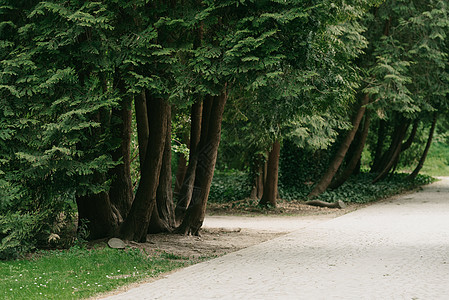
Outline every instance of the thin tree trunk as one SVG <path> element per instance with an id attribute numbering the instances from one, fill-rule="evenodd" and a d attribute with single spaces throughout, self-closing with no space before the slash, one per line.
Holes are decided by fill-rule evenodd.
<path id="1" fill-rule="evenodd" d="M 434 115 L 427 142 L 423 153 L 417 166 L 414 170 L 408 177 L 407 179 L 411 180 L 415 179 L 417 175 L 418 175 L 424 164 L 429 151 L 431 146 L 434 133 L 438 116 L 436 111 Z"/>
<path id="2" fill-rule="evenodd" d="M 139 152 L 140 169 L 142 170 L 144 160 L 148 143 L 149 135 L 149 126 L 147 102 L 145 92 L 141 92 L 141 93 L 135 96 L 135 109 L 137 129 Z"/>
<path id="3" fill-rule="evenodd" d="M 391 136 L 391 140 L 389 148 L 383 154 L 378 164 L 377 171 L 377 173 L 381 173 L 386 167 L 390 162 L 398 146 L 401 145 L 402 147 L 402 141 L 404 137 L 407 130 L 408 124 L 402 119 L 399 120 L 399 125 L 395 126 L 394 130 Z"/>
<path id="4" fill-rule="evenodd" d="M 267 175 L 265 183 L 263 189 L 263 194 L 261 199 L 259 203 L 260 206 L 266 206 L 271 205 L 272 207 L 276 207 L 276 201 L 278 193 L 278 175 L 279 167 L 280 147 L 280 143 L 277 139 L 273 144 L 268 156 L 267 167 Z"/>
<path id="5" fill-rule="evenodd" d="M 320 180 L 315 186 L 308 196 L 310 198 L 316 197 L 325 191 L 331 182 L 333 178 L 341 164 L 353 140 L 366 109 L 366 106 L 369 102 L 369 95 L 366 94 L 361 100 L 360 106 L 354 118 L 352 123 L 353 127 L 347 134 L 345 138 L 339 148 L 333 160 L 325 173 Z"/>
<path id="6" fill-rule="evenodd" d="M 140 182 L 132 205 L 129 214 L 120 228 L 120 237 L 126 240 L 132 240 L 140 242 L 145 242 L 152 213 L 156 203 L 156 193 L 159 182 L 159 179 L 165 145 L 167 126 L 167 119 L 168 111 L 163 99 L 151 99 L 150 103 L 149 116 L 150 132 L 148 142 L 151 147 L 146 147 L 145 157 L 142 163 Z"/>
<path id="7" fill-rule="evenodd" d="M 196 168 L 195 181 L 195 187 L 193 190 L 191 201 L 182 223 L 178 228 L 178 232 L 186 234 L 198 235 L 204 220 L 207 202 L 217 157 L 218 147 L 220 142 L 221 126 L 225 104 L 227 99 L 227 94 L 224 90 L 219 96 L 210 97 L 212 103 L 209 115 L 203 115 L 202 131 L 200 141 L 198 148 L 199 150 L 198 163 Z"/>
<path id="8" fill-rule="evenodd" d="M 174 191 L 174 197 L 177 199 L 179 196 L 181 189 L 183 183 L 186 175 L 187 169 L 187 159 L 185 155 L 181 153 L 178 158 L 178 162 L 176 170 L 176 176 Z"/>
<path id="9" fill-rule="evenodd" d="M 378 138 L 375 151 L 375 155 L 372 166 L 371 167 L 370 173 L 377 173 L 379 170 L 379 166 L 381 161 L 383 149 L 384 142 L 386 134 L 386 130 L 387 122 L 384 120 L 380 120 L 379 123 L 378 133 L 377 134 Z"/>
<path id="10" fill-rule="evenodd" d="M 409 137 L 406 142 L 402 144 L 401 148 L 401 152 L 403 152 L 409 148 L 412 144 L 416 135 L 418 127 L 419 121 L 420 120 L 415 120 L 414 124 Z"/>
<path id="11" fill-rule="evenodd" d="M 264 175 L 264 171 L 265 159 L 263 155 L 259 154 L 259 155 L 254 156 L 253 161 L 254 159 L 253 166 L 253 184 L 250 195 L 250 199 L 261 199 L 261 198 L 263 191 Z"/>
<path id="12" fill-rule="evenodd" d="M 370 122 L 371 118 L 369 112 L 367 112 L 365 117 L 364 126 L 360 140 L 360 141 L 344 171 L 340 175 L 340 176 L 329 185 L 329 188 L 334 189 L 339 187 L 348 180 L 353 173 L 357 166 L 360 161 L 361 156 L 366 142 L 369 130 Z"/>
<path id="13" fill-rule="evenodd" d="M 198 160 L 198 146 L 200 139 L 202 128 L 203 104 L 202 102 L 197 102 L 192 105 L 191 112 L 191 124 L 190 143 L 189 164 L 188 164 L 183 184 L 182 185 L 177 200 L 177 204 L 175 210 L 175 226 L 179 225 L 184 217 L 191 200 L 193 190 L 194 186 L 196 169 Z"/>
<path id="14" fill-rule="evenodd" d="M 373 180 L 373 184 L 385 178 L 393 167 L 395 162 L 398 158 L 401 152 L 402 143 L 408 127 L 410 123 L 406 122 L 401 122 L 401 124 L 396 128 L 389 151 L 385 154 L 381 165 L 382 167 L 380 172 L 377 177 Z"/>

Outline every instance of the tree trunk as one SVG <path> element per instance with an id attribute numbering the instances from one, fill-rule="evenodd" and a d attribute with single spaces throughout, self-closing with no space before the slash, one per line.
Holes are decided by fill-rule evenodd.
<path id="1" fill-rule="evenodd" d="M 342 209 L 346 208 L 346 204 L 341 200 L 331 203 L 319 200 L 309 200 L 311 201 L 307 201 L 305 204 L 313 206 L 323 207 L 332 208 L 337 208 Z"/>
<path id="2" fill-rule="evenodd" d="M 112 236 L 115 232 L 118 226 L 119 220 L 112 207 L 108 194 L 106 192 L 102 192 L 94 195 L 77 196 L 76 201 L 78 212 L 78 230 L 79 232 L 84 225 L 88 234 L 87 239 L 92 240 Z"/>
<path id="3" fill-rule="evenodd" d="M 132 112 L 130 108 L 131 101 L 129 98 L 123 102 L 120 109 L 113 109 L 112 114 L 112 130 L 113 134 L 117 134 L 121 141 L 119 148 L 112 152 L 112 157 L 114 161 L 120 161 L 122 162 L 110 171 L 110 177 L 113 180 L 109 191 L 110 202 L 116 207 L 120 213 L 121 218 L 120 223 L 127 216 L 133 200 L 133 190 L 130 167 L 131 167 L 130 149 L 132 126 Z"/>
<path id="4" fill-rule="evenodd" d="M 176 178 L 175 182 L 174 193 L 173 193 L 175 198 L 178 200 L 181 189 L 183 183 L 186 176 L 187 168 L 187 160 L 185 155 L 181 153 L 178 158 L 178 163 L 176 171 Z"/>
<path id="5" fill-rule="evenodd" d="M 385 154 L 382 159 L 381 164 L 381 170 L 377 177 L 373 180 L 373 184 L 383 179 L 387 176 L 391 169 L 394 165 L 395 161 L 398 159 L 401 152 L 402 143 L 408 127 L 409 123 L 404 121 L 398 126 L 396 128 L 394 132 L 392 141 L 389 150 Z"/>
<path id="6" fill-rule="evenodd" d="M 144 160 L 148 143 L 149 135 L 148 105 L 146 97 L 145 92 L 141 92 L 141 93 L 135 96 L 135 109 L 137 129 L 139 152 L 140 169 L 142 170 Z"/>
<path id="7" fill-rule="evenodd" d="M 203 104 L 202 102 L 197 102 L 192 105 L 191 112 L 191 124 L 190 143 L 189 164 L 188 164 L 183 184 L 182 183 L 181 189 L 177 198 L 177 204 L 175 210 L 175 226 L 179 226 L 184 217 L 191 200 L 192 195 L 194 186 L 195 179 L 195 175 L 198 159 L 198 145 L 200 140 L 202 128 Z"/>
<path id="8" fill-rule="evenodd" d="M 265 157 L 262 154 L 256 155 L 253 160 L 254 160 L 253 167 L 253 184 L 250 195 L 250 199 L 261 199 L 263 193 L 264 177 L 264 171 L 265 161 L 266 163 Z"/>
<path id="9" fill-rule="evenodd" d="M 120 229 L 120 237 L 126 240 L 133 240 L 139 242 L 145 241 L 152 213 L 156 203 L 156 193 L 159 182 L 159 179 L 165 145 L 167 126 L 168 105 L 161 99 L 147 99 L 150 108 L 149 110 L 149 136 L 148 143 L 152 147 L 146 147 L 145 157 L 142 163 L 140 182 L 136 193 L 135 198 L 128 215 Z"/>
<path id="10" fill-rule="evenodd" d="M 161 223 L 164 224 L 163 231 L 168 231 L 175 226 L 174 221 L 174 207 L 173 200 L 172 183 L 171 160 L 171 108 L 169 104 L 164 104 L 168 106 L 167 111 L 168 111 L 167 118 L 167 128 L 163 158 L 158 187 L 156 195 L 157 211 L 158 212 L 156 216 L 160 218 Z"/>
<path id="11" fill-rule="evenodd" d="M 201 227 L 203 223 L 205 214 L 207 201 L 214 172 L 221 132 L 221 126 L 225 104 L 227 99 L 227 94 L 224 90 L 219 96 L 210 97 L 206 97 L 204 105 L 207 107 L 207 102 L 211 102 L 209 115 L 203 115 L 203 119 L 200 142 L 198 146 L 198 161 L 195 174 L 195 187 L 192 193 L 191 201 L 182 223 L 178 228 L 178 232 L 186 234 L 198 235 Z"/>
<path id="12" fill-rule="evenodd" d="M 366 106 L 369 102 L 369 95 L 366 94 L 361 100 L 360 106 L 354 118 L 352 123 L 353 127 L 347 134 L 345 138 L 339 148 L 333 160 L 325 173 L 320 180 L 315 186 L 308 196 L 310 198 L 316 197 L 325 191 L 331 182 L 333 178 L 341 164 L 353 140 L 366 109 Z"/>
<path id="13" fill-rule="evenodd" d="M 369 130 L 370 120 L 370 114 L 366 112 L 363 131 L 361 136 L 360 141 L 345 169 L 336 180 L 333 181 L 328 188 L 335 189 L 339 187 L 348 180 L 353 173 L 357 166 L 360 161 L 361 156 L 365 145 Z"/>
<path id="14" fill-rule="evenodd" d="M 435 112 L 434 115 L 431 127 L 426 145 L 423 153 L 417 166 L 414 170 L 408 177 L 407 179 L 412 180 L 416 178 L 423 166 L 431 146 L 434 133 L 437 121 L 437 116 L 438 118 L 437 112 Z"/>
<path id="15" fill-rule="evenodd" d="M 383 149 L 384 142 L 386 134 L 386 128 L 387 122 L 384 120 L 380 120 L 378 130 L 378 135 L 377 133 L 378 138 L 375 151 L 375 155 L 372 166 L 371 167 L 370 173 L 377 173 L 379 170 L 379 166 L 381 161 Z"/>
<path id="16" fill-rule="evenodd" d="M 401 152 L 403 152 L 409 148 L 412 144 L 416 135 L 418 127 L 419 122 L 418 118 L 414 123 L 409 137 L 406 142 L 402 144 L 401 148 Z"/>
<path id="17" fill-rule="evenodd" d="M 266 206 L 271 205 L 272 207 L 276 207 L 276 201 L 278 193 L 278 175 L 279 167 L 280 147 L 280 143 L 277 139 L 273 144 L 271 151 L 269 152 L 267 164 L 267 175 L 263 189 L 263 194 L 261 199 L 259 203 L 260 206 Z"/>

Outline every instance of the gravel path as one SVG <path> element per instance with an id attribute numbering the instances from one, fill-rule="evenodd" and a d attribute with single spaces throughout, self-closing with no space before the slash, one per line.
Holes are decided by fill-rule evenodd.
<path id="1" fill-rule="evenodd" d="M 449 178 L 443 180 L 424 188 L 423 191 L 387 200 L 334 219 L 311 224 L 301 227 L 295 231 L 264 243 L 241 250 L 222 257 L 186 268 L 157 281 L 143 285 L 107 299 L 376 299 L 449 299 Z"/>

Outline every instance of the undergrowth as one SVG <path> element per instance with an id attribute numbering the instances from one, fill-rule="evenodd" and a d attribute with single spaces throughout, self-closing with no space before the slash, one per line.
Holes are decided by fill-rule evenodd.
<path id="1" fill-rule="evenodd" d="M 397 173 L 390 175 L 387 179 L 373 184 L 374 174 L 366 173 L 361 173 L 360 175 L 354 176 L 343 185 L 337 189 L 333 190 L 329 190 L 322 194 L 317 199 L 330 202 L 341 200 L 348 203 L 367 203 L 398 194 L 415 188 L 433 182 L 433 178 L 427 175 L 418 175 L 415 180 L 410 181 L 406 178 L 408 174 L 402 173 Z M 218 172 L 215 174 L 210 194 L 209 201 L 213 203 L 225 203 L 234 202 L 249 197 L 250 190 L 246 173 L 236 171 L 228 172 Z M 297 182 L 287 185 L 279 183 L 279 192 L 280 198 L 289 201 L 302 201 L 307 200 L 307 196 L 314 184 L 309 183 L 305 184 L 298 180 Z"/>

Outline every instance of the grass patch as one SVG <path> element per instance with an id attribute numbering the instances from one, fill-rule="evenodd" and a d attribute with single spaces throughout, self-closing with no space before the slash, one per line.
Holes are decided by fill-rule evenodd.
<path id="1" fill-rule="evenodd" d="M 449 145 L 442 143 L 436 142 L 432 144 L 427 157 L 424 165 L 421 171 L 423 173 L 432 176 L 449 176 Z"/>
<path id="2" fill-rule="evenodd" d="M 0 262 L 0 298 L 5 299 L 79 299 L 110 291 L 118 287 L 134 282 L 141 281 L 149 277 L 154 277 L 177 268 L 183 267 L 191 263 L 188 259 L 164 253 L 157 253 L 150 256 L 138 249 L 121 250 L 106 248 L 86 249 L 77 247 L 62 251 L 48 251 L 36 253 L 27 259 Z"/>

